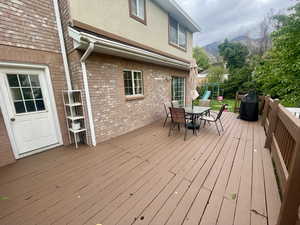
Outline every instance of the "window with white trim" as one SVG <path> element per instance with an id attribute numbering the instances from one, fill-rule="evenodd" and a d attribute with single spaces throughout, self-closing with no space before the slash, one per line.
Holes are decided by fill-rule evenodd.
<path id="1" fill-rule="evenodd" d="M 124 81 L 125 95 L 128 96 L 142 96 L 144 92 L 143 83 L 143 76 L 141 71 L 128 70 L 124 70 L 123 73 Z"/>
<path id="2" fill-rule="evenodd" d="M 169 42 L 170 44 L 185 50 L 187 46 L 187 33 L 185 28 L 181 25 L 174 19 L 170 17 L 169 18 Z"/>
<path id="3" fill-rule="evenodd" d="M 129 0 L 130 2 L 130 15 L 134 18 L 141 22 L 145 23 L 146 12 L 145 11 L 145 0 Z"/>

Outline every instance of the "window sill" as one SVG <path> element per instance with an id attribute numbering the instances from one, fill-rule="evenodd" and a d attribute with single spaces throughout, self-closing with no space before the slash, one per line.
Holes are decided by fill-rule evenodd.
<path id="1" fill-rule="evenodd" d="M 147 25 L 146 18 L 144 19 L 141 18 L 132 14 L 130 14 L 130 17 L 135 20 L 145 25 Z"/>
<path id="2" fill-rule="evenodd" d="M 178 45 L 171 43 L 173 42 L 169 42 L 169 45 L 178 49 L 182 51 L 187 52 L 187 49 L 182 47 L 176 46 Z"/>
<path id="3" fill-rule="evenodd" d="M 144 95 L 135 95 L 131 96 L 126 96 L 126 101 L 140 100 L 144 99 Z"/>

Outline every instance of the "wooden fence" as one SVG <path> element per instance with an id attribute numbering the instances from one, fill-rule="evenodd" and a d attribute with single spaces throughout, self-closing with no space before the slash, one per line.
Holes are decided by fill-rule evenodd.
<path id="1" fill-rule="evenodd" d="M 266 140 L 265 147 L 270 149 L 277 174 L 282 196 L 282 203 L 277 225 L 299 225 L 300 223 L 299 217 L 300 193 L 300 120 L 295 117 L 279 103 L 279 100 L 274 100 L 269 97 L 265 97 L 262 121 L 262 127 L 263 125 L 266 133 Z"/>

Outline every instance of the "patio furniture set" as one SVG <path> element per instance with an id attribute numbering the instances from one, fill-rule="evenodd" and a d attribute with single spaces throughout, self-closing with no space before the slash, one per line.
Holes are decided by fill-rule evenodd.
<path id="1" fill-rule="evenodd" d="M 169 118 L 171 121 L 169 132 L 169 137 L 173 130 L 177 127 L 179 131 L 182 126 L 185 128 L 184 140 L 186 140 L 187 132 L 188 129 L 192 130 L 194 135 L 197 135 L 197 132 L 199 132 L 203 121 L 203 129 L 206 125 L 206 123 L 215 123 L 216 128 L 220 137 L 222 131 L 224 131 L 224 128 L 221 119 L 223 113 L 228 105 L 224 104 L 220 109 L 219 112 L 215 112 L 211 111 L 211 107 L 189 106 L 185 107 L 181 107 L 178 101 L 173 101 L 170 103 L 164 103 L 164 105 L 166 116 L 163 126 L 164 128 Z M 219 128 L 218 123 L 221 125 L 221 131 Z"/>

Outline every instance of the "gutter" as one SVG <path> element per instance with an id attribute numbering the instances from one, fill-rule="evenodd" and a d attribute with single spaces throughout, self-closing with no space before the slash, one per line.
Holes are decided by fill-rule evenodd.
<path id="1" fill-rule="evenodd" d="M 81 65 L 82 69 L 82 74 L 83 78 L 84 88 L 86 100 L 87 108 L 89 123 L 91 135 L 92 143 L 93 146 L 96 146 L 96 140 L 94 124 L 93 116 L 92 111 L 91 101 L 88 83 L 87 71 L 86 66 L 86 61 L 87 59 L 94 50 L 95 46 L 95 43 L 90 41 L 88 49 L 86 50 L 84 54 L 80 60 Z"/>
<path id="2" fill-rule="evenodd" d="M 67 56 L 65 44 L 63 33 L 62 25 L 61 22 L 61 18 L 59 9 L 58 0 L 53 0 L 54 9 L 55 13 L 56 20 L 58 32 L 60 44 L 61 52 L 63 60 L 64 67 L 65 73 L 65 77 L 67 85 L 68 90 L 72 90 L 72 85 L 70 77 L 70 73 L 69 68 Z"/>
<path id="3" fill-rule="evenodd" d="M 156 64 L 162 64 L 178 68 L 185 70 L 190 70 L 190 62 L 185 62 L 174 59 L 164 56 L 142 49 L 117 42 L 85 33 L 86 32 L 80 32 L 70 27 L 69 28 L 69 35 L 75 42 L 75 48 L 80 49 L 85 49 L 84 45 L 85 47 L 91 40 L 96 44 L 95 48 L 105 50 L 111 52 L 115 52 L 119 57 L 121 54 L 125 55 L 139 58 L 153 63 L 156 62 Z"/>
<path id="4" fill-rule="evenodd" d="M 86 64 L 85 62 L 90 54 L 93 52 L 94 48 L 94 42 L 90 42 L 88 49 L 86 51 L 80 60 L 82 69 L 84 88 L 87 106 L 88 117 L 90 130 L 91 134 L 92 144 L 94 146 L 96 146 L 96 140 L 92 110 L 88 82 Z M 64 67 L 65 73 L 65 77 L 67 85 L 68 90 L 73 90 L 70 76 L 70 72 L 69 68 L 67 55 L 62 26 L 60 13 L 59 8 L 58 0 L 53 0 L 54 9 L 55 13 L 56 20 L 58 32 L 60 44 Z"/>

